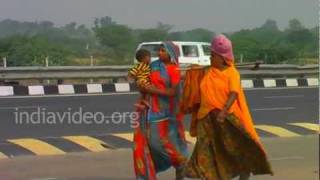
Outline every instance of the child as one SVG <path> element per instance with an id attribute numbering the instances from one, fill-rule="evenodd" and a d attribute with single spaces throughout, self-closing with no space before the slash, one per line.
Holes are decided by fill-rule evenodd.
<path id="1" fill-rule="evenodd" d="M 136 58 L 139 63 L 134 66 L 134 67 L 130 69 L 128 74 L 129 78 L 134 79 L 137 85 L 141 87 L 147 88 L 152 85 L 151 84 L 149 77 L 150 72 L 151 70 L 149 65 L 151 60 L 151 54 L 148 50 L 142 49 L 141 49 L 136 52 Z M 141 97 L 137 104 L 135 104 L 136 107 L 140 109 L 141 107 L 142 109 L 146 106 L 149 106 L 147 98 L 147 96 L 145 93 L 141 92 Z"/>
<path id="2" fill-rule="evenodd" d="M 146 116 L 146 110 L 149 106 L 147 94 L 141 90 L 141 97 L 135 105 L 136 109 L 139 114 L 136 120 L 138 123 L 138 127 L 135 128 L 133 137 L 134 147 L 133 152 L 134 168 L 137 179 L 145 179 L 143 175 L 149 174 L 148 179 L 156 179 L 156 172 L 154 168 L 146 168 L 140 165 L 147 164 L 153 164 L 151 156 L 150 151 L 147 145 L 148 143 L 147 139 L 150 137 L 150 131 Z M 136 85 L 143 89 L 145 89 L 152 86 L 149 77 L 151 70 L 149 65 L 151 60 L 151 56 L 150 52 L 144 49 L 141 49 L 136 52 L 136 58 L 139 63 L 129 70 L 128 77 L 135 80 Z"/>

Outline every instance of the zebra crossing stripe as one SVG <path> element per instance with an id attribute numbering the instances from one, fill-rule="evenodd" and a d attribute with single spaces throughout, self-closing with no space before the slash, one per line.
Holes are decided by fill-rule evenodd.
<path id="1" fill-rule="evenodd" d="M 0 159 L 7 159 L 9 157 L 4 154 L 4 153 L 0 152 Z"/>
<path id="2" fill-rule="evenodd" d="M 300 135 L 291 131 L 287 130 L 287 129 L 276 126 L 264 125 L 256 125 L 255 128 L 271 133 L 276 135 L 280 137 L 299 137 Z"/>
<path id="3" fill-rule="evenodd" d="M 116 134 L 112 134 L 117 137 L 122 138 L 131 142 L 133 141 L 133 133 L 118 133 Z"/>
<path id="4" fill-rule="evenodd" d="M 45 139 L 20 138 L 22 139 L 11 139 L 6 141 L 16 145 L 31 152 L 36 155 L 62 155 L 68 153 L 70 147 L 64 146 L 66 144 L 57 144 L 51 142 L 44 138 Z M 96 152 L 107 151 L 108 147 L 112 147 L 108 145 L 108 139 L 98 139 L 94 137 L 88 136 L 64 136 L 60 139 L 76 145 L 75 147 L 83 148 L 91 152 Z M 301 127 L 312 131 L 319 132 L 319 126 L 318 124 L 303 122 L 299 122 L 295 123 L 287 123 L 287 128 L 271 125 L 256 125 L 255 128 L 270 133 L 279 137 L 298 137 L 302 135 L 290 130 L 290 126 Z M 105 134 L 108 136 L 114 136 L 123 139 L 128 141 L 126 142 L 132 142 L 134 134 L 130 132 L 129 133 L 125 133 Z M 189 143 L 196 144 L 196 138 L 191 137 L 188 131 L 185 131 L 185 135 L 186 139 Z M 4 159 L 9 158 L 7 155 L 7 151 L 2 151 L 0 144 L 0 159 Z M 115 148 L 122 148 L 120 147 L 113 147 Z M 296 131 L 297 129 L 292 128 Z M 125 147 L 130 147 L 129 145 Z M 73 150 L 69 152 L 74 152 Z"/>
<path id="5" fill-rule="evenodd" d="M 319 133 L 319 124 L 307 123 L 289 123 L 289 125 L 297 126 L 300 127 L 305 128 L 310 130 L 315 131 Z"/>
<path id="6" fill-rule="evenodd" d="M 18 145 L 36 154 L 37 155 L 61 155 L 66 153 L 60 149 L 45 142 L 40 140 L 27 138 L 25 139 L 15 139 L 9 140 L 7 141 L 17 145 Z"/>
<path id="7" fill-rule="evenodd" d="M 73 142 L 89 150 L 90 151 L 95 152 L 99 152 L 107 150 L 101 145 L 104 144 L 106 143 L 102 141 L 92 137 L 88 136 L 64 136 L 63 138 Z"/>

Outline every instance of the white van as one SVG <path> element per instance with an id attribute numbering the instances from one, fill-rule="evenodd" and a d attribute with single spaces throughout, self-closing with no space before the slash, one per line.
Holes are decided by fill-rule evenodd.
<path id="1" fill-rule="evenodd" d="M 189 42 L 177 41 L 173 41 L 173 43 L 179 47 L 180 55 L 179 60 L 179 64 L 193 64 L 206 65 L 210 65 L 210 43 L 204 42 Z M 137 50 L 141 49 L 145 49 L 151 52 L 152 60 L 153 61 L 158 59 L 158 51 L 160 46 L 162 42 L 144 42 L 139 44 Z M 135 64 L 137 62 L 136 58 L 135 60 Z"/>

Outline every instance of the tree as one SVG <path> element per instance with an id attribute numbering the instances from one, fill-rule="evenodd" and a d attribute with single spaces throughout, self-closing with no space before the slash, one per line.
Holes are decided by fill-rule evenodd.
<path id="1" fill-rule="evenodd" d="M 77 34 L 78 33 L 85 36 L 86 37 L 90 36 L 91 32 L 90 31 L 86 26 L 82 24 L 83 25 L 78 26 L 77 30 Z"/>
<path id="2" fill-rule="evenodd" d="M 26 65 L 43 65 L 44 58 L 49 56 L 50 65 L 61 65 L 71 63 L 70 59 L 85 59 L 92 55 L 101 60 L 107 59 L 109 64 L 111 59 L 112 61 L 118 63 L 124 64 L 128 62 L 119 60 L 133 59 L 133 53 L 138 43 L 144 41 L 162 41 L 166 40 L 187 41 L 201 41 L 210 42 L 215 32 L 199 28 L 186 31 L 171 32 L 173 26 L 159 22 L 155 28 L 145 29 L 132 29 L 125 25 L 118 24 L 110 17 L 106 16 L 101 18 L 96 18 L 94 28 L 89 29 L 84 25 L 77 25 L 74 21 L 62 27 L 55 27 L 53 23 L 49 21 L 35 22 L 21 22 L 8 19 L 0 21 L 0 57 L 7 56 L 9 65 L 25 66 Z M 258 28 L 238 31 L 229 35 L 233 43 L 235 56 L 238 60 L 242 54 L 245 61 L 263 60 L 268 63 L 281 63 L 285 62 L 294 63 L 301 62 L 304 58 L 315 59 L 318 57 L 319 44 L 319 27 L 308 29 L 297 19 L 290 20 L 289 25 L 286 30 L 280 31 L 275 20 L 269 19 Z"/>
<path id="3" fill-rule="evenodd" d="M 69 59 L 67 58 L 70 56 L 71 52 L 57 44 L 51 43 L 45 38 L 40 36 L 36 36 L 32 37 L 18 35 L 2 39 L 1 38 L 0 45 L 0 53 L 2 57 L 5 56 L 7 57 L 9 66 L 31 66 L 38 65 L 43 66 L 45 58 L 48 57 L 50 58 L 50 65 L 63 65 L 67 63 Z"/>
<path id="4" fill-rule="evenodd" d="M 251 37 L 249 37 L 250 33 L 250 31 L 249 31 L 244 30 L 233 34 L 232 34 L 230 38 L 233 43 L 234 54 L 236 59 L 237 60 L 241 58 L 241 55 L 244 59 L 244 61 L 250 61 L 261 60 L 259 56 L 260 52 L 259 47 L 260 43 L 255 39 Z"/>
<path id="5" fill-rule="evenodd" d="M 289 26 L 288 31 L 299 31 L 305 29 L 305 28 L 302 24 L 298 19 L 293 19 L 289 21 Z"/>
<path id="6" fill-rule="evenodd" d="M 107 48 L 112 52 L 114 52 L 114 58 L 119 58 L 123 60 L 130 54 L 131 55 L 130 51 L 131 52 L 133 52 L 134 46 L 134 37 L 131 29 L 124 25 L 120 25 L 113 22 L 110 18 L 106 17 L 102 18 L 95 21 L 95 26 L 93 29 L 95 33 L 96 36 L 101 44 Z"/>
<path id="7" fill-rule="evenodd" d="M 289 21 L 289 27 L 286 31 L 285 41 L 293 47 L 298 53 L 299 58 L 306 56 L 307 54 L 311 54 L 309 53 L 315 50 L 312 49 L 317 47 L 312 45 L 313 44 L 319 44 L 317 43 L 319 42 L 315 41 L 315 37 L 312 32 L 308 29 L 305 28 L 300 21 L 296 19 L 293 19 Z"/>
<path id="8" fill-rule="evenodd" d="M 116 25 L 116 24 L 112 19 L 111 17 L 107 16 L 100 18 L 95 18 L 94 24 L 95 26 L 95 28 L 106 27 L 114 25 Z"/>
<path id="9" fill-rule="evenodd" d="M 54 23 L 50 21 L 43 21 L 41 22 L 40 22 L 39 26 L 43 27 L 45 29 L 53 28 L 54 27 Z"/>
<path id="10" fill-rule="evenodd" d="M 279 31 L 279 29 L 276 21 L 271 19 L 269 19 L 260 27 L 263 29 L 269 31 Z"/>
<path id="11" fill-rule="evenodd" d="M 76 32 L 76 28 L 77 24 L 76 22 L 72 22 L 67 24 L 62 28 L 66 31 L 66 32 L 72 34 Z"/>

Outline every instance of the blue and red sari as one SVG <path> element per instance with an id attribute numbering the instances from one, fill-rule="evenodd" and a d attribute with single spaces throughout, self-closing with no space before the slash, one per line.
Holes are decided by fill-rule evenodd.
<path id="1" fill-rule="evenodd" d="M 147 113 L 140 113 L 144 115 L 139 119 L 144 125 L 139 126 L 135 133 L 135 139 L 134 160 L 137 179 L 148 180 L 156 179 L 156 173 L 167 170 L 172 166 L 177 169 L 183 167 L 186 162 L 188 156 L 187 145 L 185 138 L 183 123 L 183 114 L 179 112 L 180 106 L 180 97 L 179 99 L 180 91 L 176 95 L 171 97 L 156 95 L 151 95 L 150 102 L 151 106 Z M 151 69 L 150 80 L 154 86 L 160 89 L 165 89 L 175 87 L 180 89 L 180 72 L 178 69 L 178 65 L 174 64 L 165 65 L 160 59 L 151 63 Z"/>

